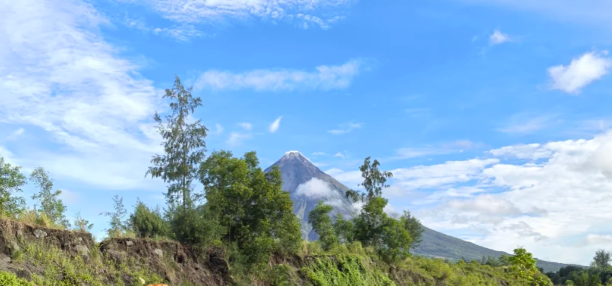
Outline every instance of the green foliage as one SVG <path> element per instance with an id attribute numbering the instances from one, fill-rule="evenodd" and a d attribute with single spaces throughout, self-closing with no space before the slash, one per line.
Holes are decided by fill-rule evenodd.
<path id="1" fill-rule="evenodd" d="M 400 218 L 400 221 L 403 226 L 408 232 L 411 238 L 412 238 L 412 242 L 411 247 L 414 247 L 421 243 L 422 239 L 422 234 L 424 231 L 424 227 L 417 218 L 411 215 L 409 211 L 405 210 Z"/>
<path id="2" fill-rule="evenodd" d="M 0 272 L 0 285 L 5 286 L 31 286 L 35 285 L 33 283 L 21 278 L 18 278 L 14 273 L 4 272 Z"/>
<path id="3" fill-rule="evenodd" d="M 138 237 L 142 237 L 146 238 L 160 236 L 164 236 L 168 235 L 168 227 L 167 223 L 163 219 L 161 213 L 159 209 L 152 210 L 147 207 L 142 201 L 138 200 L 134 211 L 129 218 L 129 224 L 130 228 L 136 233 Z"/>
<path id="4" fill-rule="evenodd" d="M 110 229 L 107 230 L 109 237 L 122 237 L 127 229 L 126 223 L 124 217 L 126 216 L 127 212 L 123 203 L 123 198 L 117 195 L 113 196 L 114 208 L 114 212 L 104 212 L 100 214 L 102 215 L 110 217 L 109 225 L 110 223 Z"/>
<path id="5" fill-rule="evenodd" d="M 0 214 L 4 216 L 14 217 L 25 210 L 25 200 L 21 197 L 15 196 L 16 193 L 22 191 L 21 187 L 23 187 L 26 183 L 26 177 L 21 172 L 21 167 L 17 166 L 13 166 L 5 161 L 3 157 L 0 156 Z"/>
<path id="6" fill-rule="evenodd" d="M 30 174 L 30 181 L 34 182 L 39 189 L 39 193 L 32 196 L 32 199 L 38 201 L 40 204 L 40 209 L 37 210 L 42 214 L 43 214 L 50 220 L 51 224 L 65 228 L 69 228 L 70 224 L 65 215 L 66 207 L 59 197 L 63 191 L 57 190 L 53 191 L 53 183 L 47 172 L 42 167 L 38 167 Z"/>
<path id="7" fill-rule="evenodd" d="M 324 204 L 324 201 L 319 201 L 316 207 L 309 213 L 308 222 L 312 225 L 313 229 L 319 236 L 319 240 L 324 250 L 329 250 L 337 246 L 339 242 L 338 237 L 334 228 L 330 215 L 329 215 L 333 209 L 332 206 Z"/>
<path id="8" fill-rule="evenodd" d="M 591 267 L 593 267 L 599 270 L 604 270 L 610 268 L 610 261 L 612 258 L 612 253 L 602 249 L 598 250 L 597 250 L 595 255 L 591 264 Z"/>
<path id="9" fill-rule="evenodd" d="M 528 252 L 523 248 L 518 248 L 514 250 L 514 255 L 509 258 L 512 270 L 514 274 L 517 279 L 524 280 L 530 285 L 536 285 L 540 286 L 545 285 L 549 285 L 550 280 L 541 274 L 536 267 L 536 260 L 532 256 L 532 254 Z"/>
<path id="10" fill-rule="evenodd" d="M 74 219 L 74 225 L 73 229 L 77 231 L 84 232 L 89 232 L 93 227 L 93 223 L 91 223 L 87 220 L 81 217 L 80 212 L 77 212 Z"/>
<path id="11" fill-rule="evenodd" d="M 195 245 L 202 245 L 215 243 L 220 238 L 221 228 L 212 216 L 207 212 L 205 210 L 203 206 L 192 208 L 183 209 L 182 206 L 175 203 L 170 203 L 166 212 L 166 221 L 168 221 L 170 234 L 169 236 L 183 243 Z"/>
<path id="12" fill-rule="evenodd" d="M 147 282 L 154 283 L 162 283 L 166 282 L 156 274 L 143 269 L 133 258 L 129 259 L 122 263 L 118 264 L 108 259 L 101 254 L 97 248 L 92 248 L 89 253 L 88 257 L 79 256 L 73 257 L 65 251 L 53 246 L 36 243 L 30 243 L 21 251 L 19 263 L 26 263 L 32 265 L 41 272 L 32 273 L 32 280 L 33 284 L 14 284 L 18 285 L 59 286 L 80 286 L 84 285 L 95 286 L 117 285 L 141 285 L 132 283 L 138 281 L 138 277 L 144 278 Z M 127 278 L 127 284 L 123 278 Z M 1 282 L 0 285 L 7 285 Z"/>
<path id="13" fill-rule="evenodd" d="M 388 185 L 385 185 L 387 179 L 393 176 L 391 172 L 384 171 L 380 171 L 378 168 L 380 164 L 376 159 L 371 164 L 370 157 L 364 159 L 364 164 L 360 168 L 364 181 L 359 185 L 366 189 L 365 193 L 357 192 L 359 191 L 350 190 L 346 192 L 346 197 L 352 199 L 354 202 L 361 201 L 371 200 L 375 197 L 380 197 L 382 194 L 382 189 L 388 187 Z"/>
<path id="14" fill-rule="evenodd" d="M 194 113 L 196 108 L 202 105 L 200 97 L 192 97 L 192 87 L 185 89 L 177 75 L 172 89 L 166 89 L 163 99 L 169 99 L 171 113 L 165 116 L 164 121 L 156 111 L 154 119 L 158 125 L 158 130 L 163 139 L 164 155 L 155 155 L 151 161 L 152 165 L 147 172 L 154 178 L 160 177 L 169 185 L 166 195 L 170 203 L 178 202 L 184 211 L 192 205 L 192 181 L 197 178 L 199 164 L 203 161 L 206 144 L 204 140 L 208 129 L 198 120 L 192 122 L 190 115 Z"/>
<path id="15" fill-rule="evenodd" d="M 338 213 L 336 216 L 336 219 L 333 224 L 333 228 L 340 243 L 347 244 L 352 243 L 355 239 L 355 228 L 352 220 L 346 220 L 342 214 Z"/>
<path id="16" fill-rule="evenodd" d="M 276 168 L 267 174 L 260 168 L 255 152 L 247 152 L 243 158 L 234 158 L 229 151 L 214 152 L 202 165 L 201 172 L 201 181 L 205 188 L 206 205 L 205 210 L 212 220 L 218 223 L 221 229 L 221 239 L 228 244 L 234 246 L 246 257 L 245 263 L 252 264 L 267 263 L 272 250 L 277 249 L 282 252 L 292 252 L 296 251 L 301 240 L 300 226 L 298 219 L 292 212 L 293 205 L 288 192 L 282 191 L 282 184 L 280 171 Z"/>
<path id="17" fill-rule="evenodd" d="M 353 255 L 338 255 L 334 257 L 318 257 L 309 262 L 301 271 L 305 276 L 310 284 L 316 286 L 329 286 L 334 285 L 341 286 L 368 285 L 395 286 L 396 284 L 381 270 L 371 266 L 362 257 Z"/>
<path id="18" fill-rule="evenodd" d="M 410 235 L 401 222 L 392 218 L 387 218 L 383 224 L 381 233 L 382 243 L 377 249 L 380 256 L 384 261 L 390 264 L 393 264 L 405 259 L 410 255 L 409 249 L 412 241 Z"/>

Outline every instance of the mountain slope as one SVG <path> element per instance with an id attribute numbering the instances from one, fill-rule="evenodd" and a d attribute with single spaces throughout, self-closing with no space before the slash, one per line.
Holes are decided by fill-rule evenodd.
<path id="1" fill-rule="evenodd" d="M 486 257 L 490 256 L 494 258 L 498 258 L 502 255 L 511 255 L 505 252 L 493 250 L 447 235 L 425 227 L 422 237 L 422 242 L 410 251 L 413 253 L 422 256 L 438 258 L 446 258 L 453 261 L 461 259 L 472 260 L 480 260 L 483 256 Z M 546 272 L 552 271 L 555 272 L 567 264 L 545 261 L 537 259 L 537 267 L 542 268 Z"/>
<path id="2" fill-rule="evenodd" d="M 319 200 L 324 200 L 334 208 L 332 216 L 339 212 L 346 216 L 350 216 L 353 210 L 351 202 L 343 196 L 349 188 L 316 167 L 307 158 L 297 151 L 290 151 L 264 171 L 267 171 L 276 166 L 280 168 L 283 182 L 283 190 L 290 192 L 294 205 L 294 213 L 302 220 L 302 235 L 309 240 L 314 240 L 318 238 L 308 223 L 308 213 L 315 207 Z M 484 256 L 490 256 L 496 258 L 503 254 L 510 255 L 504 252 L 493 250 L 450 236 L 425 227 L 421 244 L 415 247 L 412 252 L 418 255 L 430 257 L 445 258 L 452 260 L 464 258 L 468 260 L 479 260 Z M 566 264 L 538 260 L 538 267 L 543 268 L 545 272 L 556 271 Z"/>
<path id="3" fill-rule="evenodd" d="M 351 216 L 352 206 L 349 200 L 345 198 L 344 194 L 349 188 L 330 176 L 324 173 L 305 157 L 300 153 L 296 151 L 290 151 L 271 166 L 264 171 L 268 172 L 273 167 L 279 167 L 281 171 L 283 184 L 282 189 L 291 192 L 291 198 L 294 203 L 294 213 L 302 220 L 302 233 L 305 239 L 314 240 L 318 238 L 308 223 L 308 213 L 315 207 L 319 200 L 323 199 L 327 201 L 333 201 L 331 205 L 335 208 L 331 215 L 335 217 L 336 213 L 341 213 L 346 216 Z"/>

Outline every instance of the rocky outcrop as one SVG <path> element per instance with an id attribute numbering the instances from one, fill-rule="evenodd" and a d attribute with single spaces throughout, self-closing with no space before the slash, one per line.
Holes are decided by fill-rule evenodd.
<path id="1" fill-rule="evenodd" d="M 9 220 L 0 219 L 0 271 L 7 271 L 15 273 L 22 278 L 30 279 L 33 274 L 43 276 L 45 268 L 29 261 L 14 261 L 14 258 L 28 246 L 34 244 L 41 245 L 45 248 L 56 248 L 72 257 L 79 256 L 87 260 L 93 252 L 99 253 L 104 261 L 118 265 L 130 265 L 137 269 L 142 269 L 154 273 L 168 281 L 170 285 L 180 285 L 184 284 L 208 286 L 219 286 L 228 284 L 228 276 L 229 267 L 220 248 L 212 248 L 198 249 L 186 246 L 174 241 L 154 241 L 150 239 L 119 238 L 107 239 L 99 244 L 95 244 L 92 235 L 87 233 L 34 226 Z M 126 277 L 126 283 L 132 278 Z M 105 273 L 102 268 L 99 273 Z"/>
<path id="2" fill-rule="evenodd" d="M 225 285 L 226 283 L 229 268 L 227 262 L 223 258 L 222 250 L 217 248 L 197 249 L 185 246 L 177 242 L 171 241 L 160 241 L 158 242 L 148 239 L 116 238 L 103 241 L 100 245 L 100 251 L 105 254 L 112 260 L 119 264 L 130 258 L 136 259 L 141 267 L 145 267 L 151 271 L 160 275 L 170 282 L 170 285 L 177 285 L 188 282 L 198 285 Z"/>

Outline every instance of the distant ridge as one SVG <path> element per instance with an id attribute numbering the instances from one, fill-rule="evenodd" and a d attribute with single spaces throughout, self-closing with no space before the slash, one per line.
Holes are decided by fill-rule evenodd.
<path id="1" fill-rule="evenodd" d="M 283 184 L 283 190 L 290 192 L 294 205 L 294 212 L 302 221 L 302 233 L 305 239 L 314 240 L 318 238 L 308 223 L 308 214 L 315 207 L 319 200 L 324 199 L 328 201 L 333 200 L 332 206 L 334 210 L 332 216 L 339 212 L 349 217 L 353 210 L 352 204 L 344 195 L 349 188 L 316 167 L 311 161 L 298 151 L 288 151 L 281 158 L 264 171 L 269 172 L 273 166 L 280 167 Z M 425 227 L 421 243 L 412 250 L 414 254 L 422 256 L 447 259 L 454 261 L 463 258 L 467 260 L 478 260 L 490 256 L 496 258 L 502 255 L 511 255 L 505 252 L 489 249 L 439 232 Z M 325 192 L 323 196 L 309 196 L 304 194 L 303 189 L 313 178 L 329 184 L 329 192 Z M 538 260 L 537 266 L 543 268 L 544 272 L 556 271 L 563 267 L 569 265 L 558 263 Z"/>

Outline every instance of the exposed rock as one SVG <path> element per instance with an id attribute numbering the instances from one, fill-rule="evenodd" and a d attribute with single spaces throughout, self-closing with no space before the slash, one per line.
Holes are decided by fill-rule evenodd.
<path id="1" fill-rule="evenodd" d="M 134 245 L 133 241 L 129 240 L 125 242 L 127 243 L 126 244 L 129 248 L 129 246 L 133 246 Z"/>
<path id="2" fill-rule="evenodd" d="M 34 235 L 38 238 L 43 238 L 47 236 L 47 233 L 44 231 L 39 229 L 35 229 L 37 230 L 34 230 Z"/>
<path id="3" fill-rule="evenodd" d="M 155 249 L 154 252 L 159 258 L 163 258 L 163 250 L 159 249 Z"/>
<path id="4" fill-rule="evenodd" d="M 77 252 L 82 255 L 88 255 L 89 253 L 89 248 L 87 246 L 81 245 L 77 245 L 76 248 Z"/>

